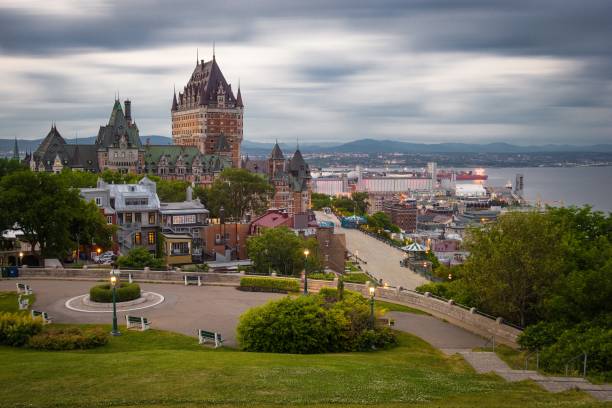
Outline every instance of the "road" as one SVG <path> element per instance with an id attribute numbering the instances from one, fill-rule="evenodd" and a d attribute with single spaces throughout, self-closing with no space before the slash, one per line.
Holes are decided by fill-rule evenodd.
<path id="1" fill-rule="evenodd" d="M 369 273 L 376 278 L 380 279 L 392 286 L 402 287 L 408 289 L 415 289 L 416 287 L 428 282 L 427 279 L 407 268 L 400 266 L 400 261 L 405 258 L 405 253 L 363 233 L 355 229 L 346 229 L 341 227 L 337 218 L 332 214 L 327 214 L 317 211 L 315 213 L 318 221 L 331 221 L 336 225 L 335 232 L 345 234 L 347 249 L 354 254 L 358 251 L 358 257 L 368 263 L 360 265 Z"/>

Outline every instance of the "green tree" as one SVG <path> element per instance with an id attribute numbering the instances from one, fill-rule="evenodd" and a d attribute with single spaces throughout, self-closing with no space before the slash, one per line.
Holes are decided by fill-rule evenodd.
<path id="1" fill-rule="evenodd" d="M 146 248 L 142 247 L 137 247 L 130 250 L 127 255 L 121 256 L 117 259 L 117 264 L 121 267 L 141 268 L 148 267 L 158 268 L 163 267 L 164 263 L 163 259 L 155 258 Z"/>
<path id="2" fill-rule="evenodd" d="M 36 173 L 28 171 L 20 171 L 4 177 L 0 183 L 0 212 L 3 216 L 2 218 L 11 225 L 17 225 L 24 231 L 24 240 L 34 248 L 38 245 L 40 250 L 40 258 L 57 257 L 63 257 L 74 246 L 70 234 L 70 225 L 77 213 L 82 209 L 81 198 L 76 190 L 68 188 L 58 177 L 45 173 Z"/>
<path id="3" fill-rule="evenodd" d="M 3 177 L 15 172 L 24 170 L 28 170 L 27 166 L 18 160 L 14 159 L 0 158 L 0 181 Z"/>
<path id="4" fill-rule="evenodd" d="M 495 222 L 482 229 L 471 229 L 465 244 L 470 255 L 463 268 L 466 285 L 475 295 L 478 304 L 490 313 L 502 316 L 524 325 L 536 320 L 545 300 L 559 278 L 563 277 L 568 265 L 566 256 L 568 248 L 568 239 L 562 228 L 545 214 L 534 212 L 523 213 L 512 212 L 503 215 Z"/>
<path id="5" fill-rule="evenodd" d="M 70 225 L 70 231 L 71 239 L 77 247 L 80 244 L 89 245 L 93 243 L 105 248 L 112 247 L 112 236 L 115 230 L 115 226 L 108 225 L 104 216 L 94 202 L 88 202 L 80 200 L 78 209 L 73 215 Z"/>
<path id="6" fill-rule="evenodd" d="M 224 170 L 213 184 L 207 194 L 207 204 L 213 217 L 218 217 L 220 208 L 224 208 L 226 218 L 237 221 L 244 219 L 247 213 L 259 214 L 265 211 L 268 207 L 268 203 L 274 191 L 273 187 L 262 176 L 255 174 L 243 169 L 229 168 Z"/>
<path id="7" fill-rule="evenodd" d="M 81 171 L 74 171 L 69 168 L 66 168 L 57 176 L 66 186 L 74 188 L 90 188 L 96 186 L 99 175 L 94 173 L 87 172 Z"/>
<path id="8" fill-rule="evenodd" d="M 369 227 L 375 231 L 379 229 L 384 230 L 388 230 L 392 232 L 400 232 L 400 228 L 393 224 L 390 217 L 386 213 L 382 212 L 377 212 L 371 216 L 367 216 L 367 223 Z"/>
<path id="9" fill-rule="evenodd" d="M 190 183 L 180 180 L 162 180 L 157 181 L 157 193 L 159 198 L 161 202 L 178 202 L 185 201 L 186 197 L 186 190 Z"/>
<path id="10" fill-rule="evenodd" d="M 352 201 L 354 202 L 355 210 L 357 215 L 363 215 L 367 214 L 367 210 L 369 205 L 368 198 L 368 192 L 354 192 L 351 196 Z"/>
<path id="11" fill-rule="evenodd" d="M 315 210 L 321 210 L 326 207 L 331 207 L 332 203 L 332 197 L 328 195 L 324 194 L 316 193 L 313 192 L 311 195 L 311 201 L 312 209 Z"/>
<path id="12" fill-rule="evenodd" d="M 319 255 L 316 240 L 305 240 L 299 237 L 287 227 L 266 228 L 259 236 L 253 236 L 248 239 L 247 244 L 247 253 L 249 257 L 253 262 L 253 269 L 259 273 L 266 274 L 270 272 L 275 272 L 285 275 L 299 275 L 304 268 L 305 264 L 304 249 L 308 248 L 310 252 L 308 263 L 308 271 L 320 270 L 321 261 Z"/>

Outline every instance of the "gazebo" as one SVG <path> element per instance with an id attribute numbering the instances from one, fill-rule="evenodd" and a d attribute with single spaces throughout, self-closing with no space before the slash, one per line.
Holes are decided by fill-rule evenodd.
<path id="1" fill-rule="evenodd" d="M 425 252 L 426 250 L 424 246 L 416 242 L 414 242 L 409 245 L 402 247 L 401 249 L 406 252 Z"/>

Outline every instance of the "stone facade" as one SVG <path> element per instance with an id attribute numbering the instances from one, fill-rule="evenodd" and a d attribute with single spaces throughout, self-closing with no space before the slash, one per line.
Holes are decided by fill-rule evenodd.
<path id="1" fill-rule="evenodd" d="M 194 70 L 187 84 L 179 94 L 174 94 L 171 110 L 173 144 L 184 146 L 194 146 L 203 154 L 217 154 L 221 151 L 231 159 L 233 167 L 240 167 L 240 148 L 243 137 L 243 116 L 244 108 L 240 88 L 235 97 L 230 84 L 225 79 L 213 54 L 213 59 L 206 62 L 202 60 L 197 62 Z"/>
<path id="2" fill-rule="evenodd" d="M 383 204 L 383 212 L 389 216 L 392 223 L 398 226 L 403 232 L 416 232 L 417 224 L 417 213 L 418 213 L 416 201 L 412 200 L 401 201 L 397 200 L 395 201 L 388 201 Z"/>
<path id="3" fill-rule="evenodd" d="M 299 148 L 295 152 L 293 156 L 290 160 L 286 160 L 277 142 L 268 160 L 268 164 L 267 171 L 270 183 L 275 187 L 275 193 L 270 204 L 271 208 L 285 209 L 290 217 L 295 214 L 304 213 L 310 209 L 311 199 L 311 176 L 308 164 L 304 160 Z"/>

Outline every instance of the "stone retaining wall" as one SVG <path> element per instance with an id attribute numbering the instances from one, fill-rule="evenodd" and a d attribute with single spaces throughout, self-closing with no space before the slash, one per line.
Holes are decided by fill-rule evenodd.
<path id="1" fill-rule="evenodd" d="M 375 294 L 377 298 L 413 307 L 424 311 L 458 326 L 487 338 L 495 337 L 495 341 L 512 347 L 517 347 L 517 338 L 522 331 L 507 325 L 500 319 L 495 320 L 477 313 L 474 308 L 469 310 L 457 305 L 451 300 L 445 301 L 412 291 L 378 287 Z M 203 284 L 239 286 L 240 280 L 245 274 L 237 273 L 188 272 L 171 271 L 121 270 L 122 276 L 132 275 L 132 279 L 139 281 L 182 283 L 185 275 L 190 276 L 199 276 Z M 91 280 L 108 280 L 110 270 L 106 269 L 82 269 L 20 268 L 20 277 L 27 278 L 40 278 Z M 308 286 L 309 292 L 317 292 L 323 287 L 337 287 L 337 280 L 331 281 L 308 279 Z M 369 289 L 367 285 L 352 283 L 344 283 L 345 289 L 361 293 L 365 296 L 369 296 Z M 299 279 L 301 287 L 303 288 L 303 279 Z"/>

